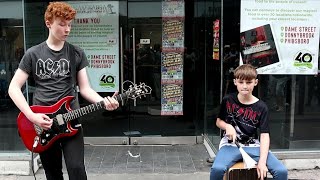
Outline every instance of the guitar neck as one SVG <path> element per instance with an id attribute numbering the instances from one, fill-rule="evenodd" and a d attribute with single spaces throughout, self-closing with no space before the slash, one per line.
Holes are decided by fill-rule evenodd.
<path id="1" fill-rule="evenodd" d="M 101 101 L 99 102 L 82 107 L 82 108 L 70 111 L 69 112 L 62 115 L 65 121 L 71 121 L 75 119 L 85 115 L 99 110 L 104 108 L 104 101 Z M 119 102 L 123 100 L 127 99 L 127 95 L 126 93 L 122 93 L 115 96 L 114 98 Z"/>

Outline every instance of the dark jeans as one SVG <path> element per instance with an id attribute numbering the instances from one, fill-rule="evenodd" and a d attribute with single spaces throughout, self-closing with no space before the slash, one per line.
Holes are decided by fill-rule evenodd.
<path id="1" fill-rule="evenodd" d="M 77 134 L 73 136 L 69 137 L 65 137 L 58 140 L 52 145 L 49 149 L 42 153 L 40 153 L 40 157 L 46 176 L 47 180 L 63 180 L 62 165 L 62 153 L 64 157 L 69 177 L 69 180 L 87 180 L 87 177 L 84 164 L 84 144 L 82 128 L 80 128 Z"/>

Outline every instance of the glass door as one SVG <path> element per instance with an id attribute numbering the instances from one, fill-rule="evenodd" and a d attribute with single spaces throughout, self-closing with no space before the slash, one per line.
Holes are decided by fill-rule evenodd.
<path id="1" fill-rule="evenodd" d="M 130 102 L 130 106 L 131 114 L 129 124 L 130 122 L 130 131 L 126 134 L 133 136 L 140 137 L 138 136 L 155 135 L 159 137 L 160 133 L 158 128 L 161 127 L 161 87 L 161 55 L 162 33 L 161 0 L 156 1 L 128 1 L 128 6 L 127 27 L 125 33 L 124 62 L 124 67 L 128 68 L 124 70 L 125 77 L 124 81 L 129 80 L 136 84 L 144 83 L 152 89 L 151 94 L 149 94 L 136 100 Z M 155 125 L 157 121 L 159 125 Z"/>
<path id="2" fill-rule="evenodd" d="M 185 45 L 185 30 L 184 26 L 185 22 L 185 1 L 170 1 L 158 0 L 146 1 L 128 0 L 127 26 L 125 39 L 124 57 L 128 59 L 128 64 L 123 64 L 130 69 L 124 73 L 129 73 L 127 77 L 137 84 L 144 83 L 152 88 L 151 94 L 135 101 L 131 101 L 131 111 L 129 125 L 131 139 L 131 143 L 145 144 L 149 143 L 162 144 L 160 143 L 169 144 L 173 142 L 178 143 L 179 139 L 183 141 L 188 141 L 188 137 L 195 136 L 195 127 L 192 116 L 186 112 L 188 107 L 184 100 L 184 67 Z M 194 138 L 192 143 L 196 143 Z"/>
<path id="3" fill-rule="evenodd" d="M 186 41 L 184 24 L 186 20 L 184 14 L 186 14 L 185 1 L 173 1 L 153 0 L 144 1 L 130 0 L 126 1 L 119 1 L 119 68 L 119 87 L 120 93 L 125 93 L 131 86 L 144 84 L 152 89 L 151 93 L 134 99 L 129 99 L 120 103 L 121 107 L 117 110 L 113 112 L 103 112 L 92 118 L 94 122 L 89 123 L 84 125 L 86 139 L 92 138 L 92 142 L 105 143 L 109 142 L 102 142 L 114 137 L 115 143 L 132 144 L 160 144 L 183 143 L 195 143 L 196 139 L 196 122 L 194 120 L 197 109 L 196 105 L 186 104 L 192 102 L 196 97 L 191 94 L 194 87 L 190 86 L 193 82 L 189 81 L 190 76 L 189 72 L 190 66 L 184 66 L 184 58 L 187 53 L 189 58 L 195 58 L 191 51 L 186 51 L 185 42 Z M 189 10 L 193 11 L 193 2 L 189 2 L 190 8 Z M 167 17 L 170 14 L 178 13 L 175 17 Z M 109 92 L 101 95 L 111 95 Z M 190 98 L 184 99 L 187 94 Z M 170 8 L 170 2 L 174 9 Z M 188 40 L 192 41 L 191 36 Z"/>

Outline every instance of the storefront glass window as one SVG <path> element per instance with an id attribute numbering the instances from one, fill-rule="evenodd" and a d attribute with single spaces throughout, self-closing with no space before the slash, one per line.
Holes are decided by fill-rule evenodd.
<path id="1" fill-rule="evenodd" d="M 319 95 L 320 83 L 318 73 L 311 75 L 299 75 L 294 73 L 286 74 L 261 73 L 258 77 L 259 83 L 253 94 L 267 103 L 270 117 L 269 119 L 271 143 L 271 149 L 280 151 L 295 150 L 318 150 L 320 145 L 319 140 L 320 136 L 316 133 L 319 129 L 318 121 L 320 96 Z M 221 39 L 223 48 L 222 67 L 222 88 L 221 95 L 223 96 L 228 93 L 236 92 L 236 89 L 232 82 L 233 77 L 232 72 L 239 64 L 239 60 L 241 51 L 240 34 L 240 17 L 241 11 L 240 7 L 241 1 L 224 1 L 223 8 L 222 27 L 223 27 Z M 206 129 L 214 149 L 218 149 L 218 144 L 220 140 L 220 133 L 213 133 L 217 131 L 214 127 L 218 110 L 210 109 L 214 112 L 213 118 L 208 116 Z M 254 60 L 254 64 L 258 68 L 266 65 Z M 257 27 L 257 31 L 249 36 L 257 36 L 261 33 Z M 268 33 L 267 29 L 264 33 Z M 210 112 L 209 108 L 206 112 Z M 318 56 L 315 60 L 318 61 Z"/>
<path id="2" fill-rule="evenodd" d="M 20 151 L 25 149 L 20 139 L 17 131 L 16 120 L 17 116 L 19 112 L 18 110 L 11 100 L 8 94 L 8 87 L 12 77 L 17 68 L 21 58 L 24 53 L 24 43 L 23 24 L 22 5 L 22 1 L 5 1 L 0 3 L 0 114 L 1 112 L 0 121 L 0 152 L 15 151 Z"/>

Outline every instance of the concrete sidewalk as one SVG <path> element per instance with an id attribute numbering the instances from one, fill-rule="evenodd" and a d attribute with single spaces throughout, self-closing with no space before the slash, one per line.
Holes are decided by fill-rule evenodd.
<path id="1" fill-rule="evenodd" d="M 185 145 L 163 146 L 95 146 L 89 145 L 85 146 L 85 164 L 89 180 L 209 180 L 210 169 L 212 164 L 207 162 L 206 160 L 209 155 L 204 145 L 202 144 L 197 144 L 195 145 Z M 320 168 L 304 170 L 289 170 L 289 179 L 294 180 L 300 179 L 313 180 L 320 179 Z M 0 175 L 0 180 L 34 180 L 34 176 L 12 175 Z M 36 180 L 45 180 L 44 170 L 41 167 L 36 173 Z M 290 161 L 289 164 L 304 164 L 307 162 L 299 161 Z M 64 163 L 63 170 L 66 180 L 68 180 L 66 169 Z M 271 178 L 270 173 L 267 178 Z"/>
<path id="2" fill-rule="evenodd" d="M 209 179 L 209 172 L 196 172 L 196 173 L 174 174 L 167 174 L 169 173 L 163 174 L 158 173 L 128 174 L 104 174 L 88 173 L 88 179 L 91 180 L 204 180 Z M 320 169 L 313 169 L 311 170 L 295 170 L 289 171 L 289 179 L 292 180 L 315 180 L 319 179 L 320 175 Z M 25 176 L 9 175 L 3 176 L 5 175 L 0 175 L 0 179 L 3 180 L 34 180 L 34 176 Z M 36 176 L 37 180 L 44 180 L 46 179 L 44 175 L 43 169 L 41 169 L 37 172 Z M 65 176 L 64 176 L 66 180 L 68 179 L 67 175 L 65 173 Z"/>
<path id="3" fill-rule="evenodd" d="M 202 180 L 209 179 L 209 173 L 197 172 L 198 173 L 184 174 L 89 174 L 88 172 L 88 180 L 182 180 L 180 179 L 187 180 Z M 10 175 L 12 176 L 0 176 L 0 180 L 34 180 L 34 176 L 16 176 Z M 42 173 L 41 175 L 37 173 L 37 177 L 36 175 L 37 180 L 46 180 L 45 176 Z M 69 180 L 66 174 L 65 176 L 65 180 Z"/>

